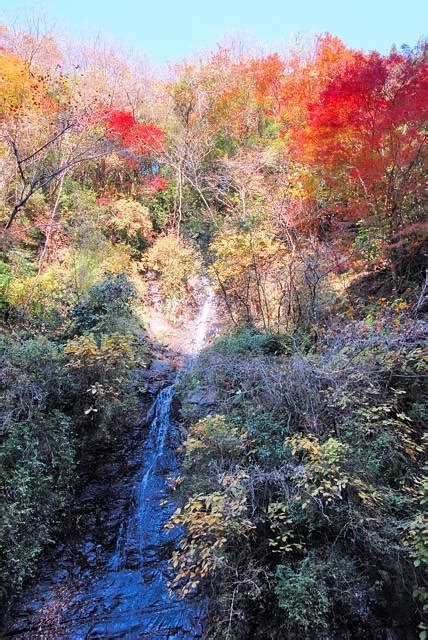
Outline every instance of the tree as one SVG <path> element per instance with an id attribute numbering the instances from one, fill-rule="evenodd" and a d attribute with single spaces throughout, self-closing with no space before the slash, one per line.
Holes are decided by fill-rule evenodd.
<path id="1" fill-rule="evenodd" d="M 91 120 L 88 108 L 80 109 L 67 90 L 66 83 L 60 78 L 32 71 L 26 62 L 15 55 L 5 52 L 0 52 L 5 71 L 2 77 L 1 88 L 4 109 L 0 132 L 1 143 L 8 156 L 6 160 L 12 168 L 7 199 L 11 204 L 11 210 L 6 223 L 6 229 L 10 227 L 19 211 L 36 191 L 47 189 L 52 182 L 59 180 L 67 171 L 85 161 L 99 157 L 111 149 L 106 145 L 103 133 Z"/>
<path id="2" fill-rule="evenodd" d="M 334 207 L 334 202 L 330 199 L 330 212 L 349 219 L 362 218 L 380 225 L 380 234 L 389 255 L 389 261 L 393 262 L 391 249 L 398 248 L 397 242 L 406 232 L 406 226 L 422 220 L 423 164 L 427 138 L 426 126 L 427 114 L 428 78 L 425 57 L 420 51 L 414 55 L 392 54 L 385 56 L 375 53 L 368 55 L 356 52 L 322 91 L 318 100 L 308 103 L 308 120 L 303 130 L 294 132 L 295 155 L 307 162 L 339 199 L 341 212 Z"/>

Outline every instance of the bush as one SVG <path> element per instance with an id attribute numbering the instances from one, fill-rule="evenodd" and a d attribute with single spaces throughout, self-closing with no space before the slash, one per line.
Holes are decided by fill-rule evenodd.
<path id="1" fill-rule="evenodd" d="M 132 312 L 131 308 L 132 302 L 136 297 L 134 287 L 125 274 L 107 274 L 104 280 L 93 285 L 89 290 L 84 300 L 71 307 L 68 314 L 73 323 L 72 328 L 73 335 L 78 335 L 90 332 L 100 335 L 127 330 L 132 320 Z"/>
<path id="2" fill-rule="evenodd" d="M 187 416 L 189 431 L 186 443 L 186 474 L 180 487 L 186 506 L 179 519 L 189 533 L 175 559 L 182 579 L 194 577 L 212 594 L 209 637 L 254 638 L 312 637 L 341 638 L 345 632 L 363 638 L 379 638 L 384 628 L 398 623 L 414 634 L 421 617 L 425 594 L 423 573 L 426 560 L 426 526 L 422 517 L 426 487 L 423 478 L 425 412 L 421 408 L 425 394 L 420 373 L 425 370 L 422 348 L 425 324 L 412 318 L 401 309 L 391 317 L 379 315 L 369 321 L 352 321 L 323 332 L 313 352 L 271 355 L 264 352 L 266 335 L 247 327 L 218 339 L 181 383 L 182 390 L 213 390 L 214 403 L 208 409 L 217 415 L 205 416 L 203 403 Z M 241 518 L 248 533 L 238 540 L 232 530 L 221 530 L 223 541 L 211 555 L 212 544 L 200 534 L 192 547 L 194 527 L 208 514 L 202 505 L 204 497 L 219 494 L 225 499 L 228 494 L 243 496 Z"/>
<path id="3" fill-rule="evenodd" d="M 75 442 L 70 418 L 59 411 L 54 411 L 48 415 L 38 416 L 23 422 L 9 421 L 2 438 L 3 442 L 0 457 L 0 483 L 2 487 L 2 495 L 0 503 L 0 517 L 2 524 L 0 531 L 0 605 L 4 604 L 11 595 L 22 586 L 24 580 L 33 572 L 39 555 L 46 544 L 50 543 L 61 522 L 62 512 L 69 502 L 74 483 L 74 471 L 76 455 Z"/>
<path id="4" fill-rule="evenodd" d="M 174 235 L 170 234 L 158 238 L 153 245 L 147 252 L 145 259 L 144 265 L 156 273 L 159 278 L 160 285 L 163 295 L 169 306 L 174 305 L 177 301 L 181 299 L 188 290 L 189 285 L 189 281 L 199 273 L 201 268 L 201 259 L 196 249 L 188 242 Z"/>
<path id="5" fill-rule="evenodd" d="M 174 208 L 175 193 L 173 181 L 169 181 L 167 189 L 159 191 L 144 201 L 149 210 L 154 229 L 158 232 L 163 230 L 166 226 L 169 220 L 170 215 Z"/>
<path id="6" fill-rule="evenodd" d="M 235 410 L 229 417 L 229 423 L 235 427 L 239 426 L 239 430 L 247 435 L 247 440 L 251 448 L 248 452 L 248 456 L 255 462 L 261 465 L 265 470 L 270 470 L 284 463 L 284 443 L 290 432 L 287 422 L 274 417 L 273 413 L 257 413 L 250 402 L 247 406 L 243 401 L 239 412 Z"/>
<path id="7" fill-rule="evenodd" d="M 0 311 L 3 309 L 6 303 L 6 296 L 7 292 L 11 279 L 11 273 L 9 265 L 4 262 L 0 260 Z"/>
<path id="8" fill-rule="evenodd" d="M 227 354 L 244 354 L 259 355 L 266 354 L 276 355 L 289 352 L 290 346 L 290 339 L 286 336 L 274 333 L 264 332 L 256 327 L 246 326 L 225 334 L 216 339 L 212 346 L 212 350 Z"/>
<path id="9" fill-rule="evenodd" d="M 1 488 L 0 515 L 2 525 L 0 533 L 0 575 L 2 587 L 0 597 L 1 606 L 21 586 L 24 580 L 33 570 L 40 551 L 50 541 L 61 519 L 61 512 L 68 503 L 73 485 L 76 454 L 76 443 L 71 419 L 64 412 L 72 392 L 73 385 L 68 372 L 64 370 L 61 349 L 55 344 L 43 338 L 20 340 L 2 339 L 0 346 L 1 372 L 0 376 L 1 408 L 0 416 L 1 422 L 0 484 Z"/>
<path id="10" fill-rule="evenodd" d="M 106 440 L 119 429 L 126 428 L 134 418 L 137 405 L 137 391 L 131 383 L 132 367 L 144 365 L 145 343 L 137 338 L 137 323 L 132 314 L 131 304 L 135 295 L 132 286 L 124 275 L 110 276 L 90 289 L 87 299 L 71 309 L 69 317 L 74 321 L 67 329 L 74 337 L 63 344 L 64 336 L 57 325 L 54 333 L 55 340 L 40 336 L 33 338 L 16 332 L 0 339 L 0 516 L 2 523 L 0 534 L 0 608 L 7 603 L 34 571 L 40 552 L 57 536 L 75 487 L 76 477 L 75 469 L 89 441 Z M 125 327 L 126 333 L 105 333 L 109 328 Z"/>
<path id="11" fill-rule="evenodd" d="M 358 598 L 363 593 L 358 575 L 358 570 L 352 560 L 345 556 L 337 557 L 333 551 L 327 558 L 322 558 L 319 554 L 311 553 L 294 565 L 286 564 L 278 565 L 275 575 L 275 593 L 278 599 L 278 604 L 285 614 L 285 626 L 293 630 L 297 630 L 301 638 L 314 637 L 323 637 L 323 631 L 331 627 L 330 620 L 333 613 L 338 617 L 350 621 L 353 616 L 352 605 L 366 610 L 366 604 Z"/>
<path id="12" fill-rule="evenodd" d="M 276 572 L 276 580 L 275 593 L 278 598 L 279 607 L 284 610 L 289 626 L 293 629 L 299 629 L 305 633 L 314 634 L 319 629 L 327 628 L 327 614 L 331 608 L 331 604 L 325 583 L 320 578 L 309 559 L 305 559 L 300 564 L 297 571 L 286 565 L 278 565 Z"/>
<path id="13" fill-rule="evenodd" d="M 122 198 L 113 203 L 112 207 L 113 213 L 109 218 L 109 226 L 117 238 L 127 242 L 139 250 L 146 248 L 149 242 L 152 238 L 152 223 L 150 218 L 148 209 L 137 201 L 125 198 Z"/>
<path id="14" fill-rule="evenodd" d="M 76 395 L 73 407 L 73 417 L 81 438 L 85 439 L 88 435 L 93 438 L 108 438 L 112 431 L 116 431 L 129 423 L 136 410 L 136 392 L 131 386 L 131 370 L 136 364 L 137 351 L 131 335 L 114 334 L 97 338 L 91 334 L 74 338 L 65 345 L 64 351 L 68 359 L 67 367 L 70 371 L 76 387 Z M 139 349 L 140 365 L 143 365 L 144 349 Z"/>

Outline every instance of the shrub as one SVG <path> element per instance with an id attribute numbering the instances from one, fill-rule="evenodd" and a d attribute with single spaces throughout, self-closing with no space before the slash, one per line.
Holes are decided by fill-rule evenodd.
<path id="1" fill-rule="evenodd" d="M 123 198 L 116 201 L 112 206 L 113 210 L 113 214 L 109 219 L 109 226 L 114 234 L 120 239 L 127 241 L 137 248 L 141 249 L 147 246 L 152 237 L 152 223 L 149 214 L 149 210 L 139 202 L 128 198 Z"/>
<path id="2" fill-rule="evenodd" d="M 160 285 L 164 298 L 170 306 L 180 300 L 188 290 L 189 285 L 189 281 L 199 273 L 201 266 L 201 259 L 196 249 L 189 242 L 170 234 L 158 238 L 147 252 L 144 263 L 146 267 L 155 272 L 159 278 Z"/>
<path id="3" fill-rule="evenodd" d="M 23 582 L 34 570 L 39 554 L 52 539 L 60 524 L 63 510 L 69 503 L 74 482 L 74 471 L 76 455 L 76 448 L 70 418 L 59 411 L 54 411 L 48 414 L 36 416 L 29 420 L 18 422 L 9 420 L 2 438 L 3 442 L 0 454 L 0 482 L 2 489 L 0 504 L 0 517 L 2 524 L 0 531 L 0 604 L 4 604 L 11 594 L 22 587 Z"/>
<path id="4" fill-rule="evenodd" d="M 320 578 L 309 559 L 304 559 L 296 571 L 286 565 L 278 565 L 276 572 L 276 580 L 275 593 L 278 598 L 279 607 L 284 610 L 290 627 L 300 629 L 306 633 L 315 633 L 317 629 L 327 628 L 327 614 L 331 608 L 331 604 L 325 583 Z"/>
<path id="5" fill-rule="evenodd" d="M 290 339 L 286 336 L 274 333 L 266 332 L 252 326 L 246 326 L 225 334 L 216 339 L 212 346 L 212 350 L 227 354 L 242 354 L 259 355 L 266 354 L 276 355 L 289 352 L 290 346 Z"/>
<path id="6" fill-rule="evenodd" d="M 65 409 L 72 395 L 73 385 L 68 372 L 64 370 L 61 349 L 54 343 L 42 338 L 32 339 L 18 339 L 2 338 L 0 345 L 0 388 L 1 400 L 0 421 L 2 425 L 0 457 L 0 484 L 1 488 L 0 513 L 2 524 L 0 535 L 0 575 L 2 587 L 0 597 L 1 605 L 21 586 L 24 580 L 33 570 L 39 553 L 51 539 L 61 520 L 61 513 L 69 500 L 74 480 L 74 470 L 76 455 L 76 443 L 71 419 L 65 413 Z"/>
<path id="7" fill-rule="evenodd" d="M 368 638 L 378 637 L 385 624 L 395 624 L 396 619 L 413 633 L 421 617 L 425 594 L 423 574 L 426 552 L 426 524 L 423 517 L 425 483 L 422 478 L 424 412 L 421 406 L 425 397 L 420 373 L 425 370 L 422 346 L 425 324 L 412 319 L 401 306 L 398 314 L 388 309 L 369 322 L 352 320 L 323 332 L 312 353 L 300 353 L 296 343 L 291 355 L 263 353 L 265 334 L 247 327 L 220 338 L 201 357 L 180 387 L 213 391 L 214 403 L 208 409 L 217 415 L 204 416 L 204 404 L 185 416 L 190 422 L 186 448 L 186 473 L 180 488 L 186 505 L 200 504 L 202 495 L 224 494 L 225 486 L 245 496 L 246 511 L 240 516 L 249 522 L 249 535 L 241 539 L 222 532 L 224 541 L 212 558 L 211 543 L 200 536 L 192 556 L 186 556 L 187 547 L 177 551 L 175 560 L 182 579 L 191 566 L 198 580 L 212 594 L 209 638 L 219 638 L 227 632 L 231 638 L 262 637 L 342 637 L 344 631 Z M 180 517 L 192 543 L 193 519 L 186 510 Z M 213 559 L 202 575 L 200 560 L 206 557 Z M 206 513 L 204 506 L 193 512 L 196 520 Z M 387 604 L 393 598 L 396 605 L 393 614 Z"/>
<path id="8" fill-rule="evenodd" d="M 42 337 L 28 338 L 24 335 L 17 335 L 12 338 L 6 336 L 0 339 L 0 379 L 2 398 L 1 414 L 6 426 L 9 420 L 22 421 L 66 405 L 73 392 L 72 381 L 68 373 L 64 368 L 64 360 L 61 345 Z"/>
<path id="9" fill-rule="evenodd" d="M 0 312 L 6 304 L 6 298 L 8 287 L 10 283 L 11 279 L 11 273 L 10 266 L 4 262 L 0 260 Z"/>
<path id="10" fill-rule="evenodd" d="M 247 517 L 247 508 L 245 494 L 240 485 L 239 478 L 229 479 L 229 488 L 206 495 L 196 494 L 185 505 L 183 509 L 178 509 L 172 517 L 167 527 L 185 527 L 186 532 L 180 541 L 180 548 L 174 552 L 172 559 L 172 566 L 177 570 L 172 585 L 178 588 L 182 596 L 189 594 L 199 585 L 200 581 L 208 577 L 212 578 L 220 572 L 229 570 L 226 550 L 227 545 L 239 544 L 239 540 L 243 540 L 249 536 L 254 526 Z"/>
<path id="11" fill-rule="evenodd" d="M 250 459 L 260 465 L 267 470 L 273 469 L 283 464 L 286 459 L 284 448 L 284 442 L 290 434 L 290 430 L 286 420 L 282 420 L 275 418 L 273 413 L 268 412 L 264 413 L 259 413 L 254 409 L 254 405 L 250 403 L 246 405 L 243 401 L 238 412 L 235 408 L 235 412 L 230 415 L 228 420 L 230 424 L 235 427 L 239 427 L 240 432 L 246 434 L 248 449 L 247 454 Z"/>
<path id="12" fill-rule="evenodd" d="M 174 208 L 175 191 L 173 182 L 169 181 L 167 189 L 158 191 L 149 198 L 145 199 L 145 203 L 149 210 L 154 229 L 158 232 L 163 230 L 167 225 L 170 215 Z"/>
<path id="13" fill-rule="evenodd" d="M 67 368 L 72 372 L 72 377 L 76 387 L 76 394 L 73 410 L 75 423 L 82 438 L 89 436 L 93 438 L 108 438 L 113 430 L 115 431 L 128 424 L 136 409 L 136 392 L 131 386 L 131 369 L 136 363 L 136 352 L 130 335 L 113 334 L 96 339 L 93 335 L 86 335 L 74 338 L 65 345 L 64 351 L 68 360 Z"/>
<path id="14" fill-rule="evenodd" d="M 6 298 L 7 302 L 12 306 L 24 310 L 32 315 L 40 318 L 55 314 L 59 307 L 63 298 L 63 288 L 57 269 L 51 268 L 39 275 L 11 278 L 7 289 Z"/>
<path id="15" fill-rule="evenodd" d="M 42 549 L 57 536 L 75 486 L 75 468 L 89 440 L 107 440 L 114 430 L 126 427 L 134 417 L 137 404 L 137 393 L 131 381 L 131 367 L 144 365 L 145 345 L 128 329 L 134 326 L 131 304 L 134 295 L 133 288 L 124 276 L 110 276 L 90 290 L 87 300 L 74 307 L 70 314 L 74 321 L 70 332 L 76 336 L 63 345 L 59 326 L 55 331 L 55 341 L 41 336 L 30 338 L 23 332 L 0 338 L 0 516 L 2 523 L 0 534 L 0 607 L 6 604 L 32 573 Z M 102 334 L 111 326 L 126 326 L 127 334 Z"/>
<path id="16" fill-rule="evenodd" d="M 240 460 L 245 450 L 245 439 L 238 428 L 232 426 L 224 415 L 208 416 L 197 422 L 192 428 L 186 440 L 186 448 L 185 471 L 193 475 L 195 479 L 193 490 L 200 486 L 201 491 L 210 486 L 210 470 L 214 467 L 221 467 L 225 460 Z"/>
<path id="17" fill-rule="evenodd" d="M 116 331 L 127 330 L 132 318 L 131 303 L 137 297 L 133 286 L 124 273 L 120 274 L 107 274 L 104 280 L 93 285 L 89 290 L 84 300 L 71 307 L 68 314 L 73 323 L 72 328 L 73 335 L 77 335 L 91 331 L 98 335 L 112 333 Z"/>
<path id="18" fill-rule="evenodd" d="M 315 637 L 318 631 L 323 638 L 323 630 L 331 628 L 330 619 L 335 607 L 337 616 L 352 620 L 352 605 L 357 604 L 364 609 L 364 602 L 358 602 L 358 597 L 361 592 L 361 585 L 359 581 L 358 570 L 353 561 L 346 556 L 338 557 L 333 551 L 326 559 L 316 553 L 312 553 L 295 564 L 279 564 L 275 573 L 275 593 L 278 599 L 278 604 L 285 614 L 285 627 L 298 631 L 301 638 Z"/>

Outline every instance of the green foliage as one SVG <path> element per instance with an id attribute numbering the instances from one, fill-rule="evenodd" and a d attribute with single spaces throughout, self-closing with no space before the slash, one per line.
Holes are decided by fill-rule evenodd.
<path id="1" fill-rule="evenodd" d="M 386 233 L 382 231 L 380 227 L 376 225 L 370 224 L 365 220 L 358 220 L 356 224 L 358 231 L 354 241 L 355 246 L 367 262 L 376 261 L 382 253 L 382 246 L 384 245 L 386 238 Z"/>
<path id="2" fill-rule="evenodd" d="M 11 280 L 11 273 L 10 266 L 0 260 L 0 312 L 4 306 L 6 301 L 6 297 L 8 286 Z"/>
<path id="3" fill-rule="evenodd" d="M 35 191 L 30 197 L 27 201 L 25 208 L 25 212 L 28 217 L 38 213 L 42 213 L 45 209 L 47 204 L 46 197 L 43 191 Z"/>
<path id="4" fill-rule="evenodd" d="M 67 177 L 64 182 L 64 187 L 60 196 L 60 207 L 69 214 L 68 224 L 73 226 L 80 221 L 79 218 L 85 217 L 90 220 L 99 213 L 99 208 L 97 204 L 97 196 L 96 192 L 85 187 L 77 181 Z"/>
<path id="5" fill-rule="evenodd" d="M 73 333 L 77 335 L 91 331 L 97 334 L 109 333 L 126 329 L 130 322 L 132 317 L 131 305 L 136 296 L 135 290 L 126 275 L 122 274 L 107 274 L 105 279 L 93 285 L 89 290 L 85 299 L 70 308 L 69 316 L 73 323 Z"/>
<path id="6" fill-rule="evenodd" d="M 110 229 L 109 223 L 112 215 L 98 200 L 98 194 L 94 191 L 75 181 L 66 178 L 59 202 L 59 207 L 63 220 L 63 227 L 69 238 L 70 247 L 79 254 L 91 254 L 100 261 L 108 245 L 107 239 Z"/>
<path id="7" fill-rule="evenodd" d="M 180 540 L 180 548 L 173 554 L 172 565 L 177 571 L 171 586 L 179 588 L 180 594 L 184 596 L 192 592 L 199 584 L 201 580 L 225 570 L 227 566 L 226 545 L 235 544 L 249 536 L 254 524 L 247 518 L 247 511 L 245 495 L 240 484 L 240 478 L 232 478 L 228 477 L 227 488 L 207 495 L 197 494 L 190 499 L 183 508 L 176 511 L 166 528 L 180 527 L 184 526 L 187 534 Z"/>
<path id="8" fill-rule="evenodd" d="M 411 331 L 405 308 L 399 308 L 400 317 L 395 329 L 379 315 L 369 326 L 362 321 L 323 333 L 322 341 L 309 353 L 299 352 L 297 340 L 290 351 L 272 353 L 264 347 L 267 335 L 247 327 L 221 337 L 205 352 L 188 379 L 193 392 L 214 388 L 214 415 L 203 416 L 203 404 L 195 422 L 193 413 L 186 443 L 185 473 L 179 489 L 187 506 L 214 492 L 224 496 L 225 486 L 245 496 L 246 509 L 241 516 L 249 535 L 240 539 L 222 532 L 224 540 L 214 562 L 201 571 L 201 559 L 210 554 L 212 544 L 200 537 L 192 558 L 186 554 L 196 520 L 202 523 L 204 509 L 180 516 L 188 534 L 181 550 L 176 551 L 177 588 L 194 580 L 212 592 L 210 638 L 220 638 L 227 628 L 231 639 L 247 638 L 257 610 L 262 612 L 265 637 L 338 637 L 354 630 L 368 638 L 377 637 L 391 613 L 386 603 L 394 597 L 396 617 L 415 632 L 426 597 L 423 570 L 426 560 L 425 482 L 420 471 L 424 457 L 424 393 L 419 375 L 423 369 L 422 332 Z"/>
<path id="9" fill-rule="evenodd" d="M 286 617 L 291 628 L 296 628 L 304 632 L 313 634 L 318 629 L 327 628 L 327 615 L 331 607 L 328 591 L 325 584 L 317 573 L 313 564 L 309 559 L 304 559 L 296 571 L 286 565 L 278 565 L 276 572 L 276 580 L 275 593 L 278 598 L 279 607 L 285 611 Z"/>
<path id="10" fill-rule="evenodd" d="M 211 349 L 228 354 L 240 354 L 259 355 L 264 354 L 277 355 L 283 353 L 287 353 L 290 348 L 290 341 L 287 336 L 275 333 L 266 332 L 252 326 L 243 326 L 232 332 L 224 334 L 215 340 Z"/>
<path id="11" fill-rule="evenodd" d="M 299 436 L 294 436 L 285 440 L 285 447 L 291 447 L 292 455 L 301 454 L 305 472 L 296 479 L 296 488 L 302 489 L 302 494 L 297 498 L 302 500 L 302 508 L 310 510 L 313 505 L 317 509 L 322 508 L 324 514 L 339 501 L 343 500 L 345 492 L 355 491 L 361 499 L 369 505 L 376 505 L 379 498 L 374 487 L 367 483 L 363 476 L 355 472 L 351 446 L 332 437 L 321 443 L 316 437 Z M 362 469 L 364 476 L 368 471 Z"/>
<path id="12" fill-rule="evenodd" d="M 44 337 L 28 338 L 25 334 L 12 337 L 1 337 L 0 346 L 3 420 L 16 420 L 20 421 L 36 415 L 40 412 L 50 411 L 63 405 L 64 399 L 68 397 L 68 391 L 71 391 L 71 381 L 67 372 L 63 371 L 64 361 L 61 345 Z"/>
<path id="13" fill-rule="evenodd" d="M 207 463 L 207 459 L 210 468 L 223 461 L 225 457 L 239 460 L 245 449 L 245 436 L 242 436 L 238 428 L 234 428 L 222 415 L 216 415 L 214 416 L 209 416 L 197 422 L 193 427 L 186 441 L 186 451 L 185 468 L 189 474 L 195 472 L 195 480 L 199 475 L 203 475 L 203 470 Z"/>
<path id="14" fill-rule="evenodd" d="M 73 484 L 76 453 L 76 443 L 71 419 L 64 413 L 67 403 L 72 399 L 73 383 L 67 371 L 63 367 L 63 358 L 59 346 L 43 338 L 15 340 L 3 339 L 0 344 L 1 373 L 0 378 L 1 409 L 0 418 L 1 425 L 0 484 L 1 488 L 0 513 L 2 524 L 0 535 L 0 573 L 2 588 L 0 595 L 1 604 L 5 603 L 12 593 L 21 587 L 24 579 L 33 571 L 39 553 L 50 540 L 61 520 L 61 511 L 67 506 Z"/>
<path id="15" fill-rule="evenodd" d="M 145 348 L 137 350 L 134 337 L 130 334 L 126 335 L 114 334 L 97 338 L 90 334 L 74 338 L 67 343 L 64 349 L 68 361 L 66 367 L 70 370 L 77 389 L 73 410 L 75 424 L 83 441 L 88 437 L 101 439 L 110 437 L 111 433 L 119 430 L 121 425 L 127 425 L 136 413 L 136 391 L 131 387 L 131 371 L 133 366 L 144 366 Z"/>
<path id="16" fill-rule="evenodd" d="M 60 523 L 62 510 L 68 506 L 74 481 L 74 471 L 76 452 L 70 418 L 57 410 L 48 415 L 34 417 L 24 422 L 9 422 L 2 437 L 4 441 L 0 455 L 0 481 L 2 488 L 2 497 L 0 503 L 0 516 L 2 524 L 0 532 L 0 601 L 3 605 L 13 592 L 22 587 L 23 581 L 32 573 L 41 550 L 50 542 Z"/>
<path id="17" fill-rule="evenodd" d="M 154 229 L 157 233 L 161 231 L 166 227 L 174 207 L 175 191 L 175 185 L 170 181 L 166 190 L 159 191 L 150 198 L 145 200 L 144 202 L 148 208 Z"/>
<path id="18" fill-rule="evenodd" d="M 278 599 L 278 604 L 285 614 L 285 626 L 298 632 L 300 637 L 306 637 L 321 633 L 330 627 L 329 618 L 336 607 L 336 615 L 346 617 L 352 615 L 348 608 L 353 599 L 349 593 L 351 589 L 357 593 L 361 588 L 358 577 L 358 570 L 354 563 L 345 555 L 338 557 L 333 551 L 329 558 L 322 558 L 319 554 L 313 553 L 294 564 L 278 564 L 275 575 L 275 593 Z"/>
<path id="19" fill-rule="evenodd" d="M 426 518 L 426 514 L 428 503 L 428 477 L 424 476 L 416 480 L 416 494 L 415 501 L 417 505 L 418 511 L 415 517 L 407 523 L 406 528 L 409 543 L 411 547 L 411 553 L 415 567 L 421 567 L 428 564 L 428 523 Z"/>
<path id="20" fill-rule="evenodd" d="M 284 442 L 289 434 L 289 428 L 286 421 L 275 418 L 273 413 L 259 413 L 254 410 L 254 405 L 250 404 L 247 407 L 242 400 L 238 407 L 234 407 L 236 412 L 239 407 L 240 413 L 232 413 L 229 418 L 231 425 L 238 425 L 241 432 L 247 435 L 248 446 L 247 455 L 267 470 L 274 468 L 284 462 Z"/>
<path id="21" fill-rule="evenodd" d="M 89 289 L 87 299 L 69 310 L 72 327 L 68 321 L 64 328 L 75 337 L 66 342 L 57 324 L 54 328 L 55 339 L 39 336 L 30 339 L 24 332 L 7 335 L 0 340 L 0 421 L 1 425 L 0 482 L 0 515 L 2 522 L 0 537 L 0 606 L 5 605 L 34 571 L 41 550 L 57 536 L 73 495 L 76 478 L 76 466 L 88 443 L 110 438 L 113 432 L 126 427 L 134 417 L 137 405 L 136 391 L 131 382 L 132 367 L 145 365 L 146 344 L 137 335 L 138 324 L 132 313 L 131 305 L 135 295 L 133 287 L 124 275 L 109 276 Z M 119 327 L 126 331 L 121 334 L 110 332 Z"/>

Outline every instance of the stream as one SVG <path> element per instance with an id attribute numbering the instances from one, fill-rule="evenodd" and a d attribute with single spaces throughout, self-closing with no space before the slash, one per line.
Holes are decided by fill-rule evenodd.
<path id="1" fill-rule="evenodd" d="M 177 449 L 182 443 L 182 433 L 173 418 L 174 383 L 159 392 L 148 414 L 149 432 L 142 445 L 132 452 L 134 472 L 128 482 L 118 483 L 116 493 L 129 491 L 129 500 L 112 499 L 112 516 L 118 524 L 111 551 L 94 549 L 91 540 L 83 544 L 83 551 L 87 550 L 89 568 L 81 569 L 73 559 L 73 554 L 60 553 L 59 566 L 50 571 L 25 592 L 13 611 L 3 638 L 72 640 L 121 638 L 130 640 L 138 638 L 180 640 L 202 638 L 207 602 L 197 594 L 181 599 L 170 593 L 167 585 L 172 576 L 168 561 L 182 534 L 179 529 L 167 530 L 165 525 L 178 506 L 177 498 L 171 488 L 171 480 L 179 474 L 180 460 Z M 188 358 L 182 370 L 189 368 L 203 345 L 214 304 L 214 294 L 209 290 L 193 329 Z M 91 556 L 96 558 L 91 564 Z"/>

